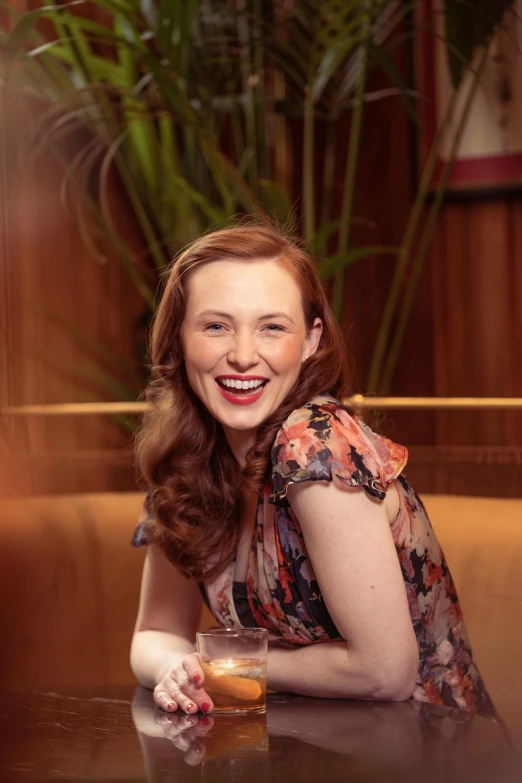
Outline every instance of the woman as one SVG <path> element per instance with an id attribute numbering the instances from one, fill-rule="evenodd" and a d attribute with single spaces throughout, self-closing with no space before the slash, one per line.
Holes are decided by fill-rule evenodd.
<path id="1" fill-rule="evenodd" d="M 310 259 L 298 244 L 270 226 L 244 225 L 211 233 L 195 241 L 172 265 L 154 323 L 151 345 L 153 375 L 147 391 L 150 404 L 138 441 L 138 464 L 150 488 L 133 544 L 148 544 L 139 610 L 131 651 L 131 666 L 140 683 L 154 690 L 154 701 L 165 710 L 191 713 L 212 711 L 194 641 L 203 595 L 216 619 L 225 626 L 261 626 L 269 629 L 268 688 L 318 697 L 429 701 L 491 716 L 496 713 L 473 659 L 454 584 L 422 503 L 402 473 L 407 459 L 406 449 L 373 432 L 337 401 L 349 391 L 342 339 Z"/>

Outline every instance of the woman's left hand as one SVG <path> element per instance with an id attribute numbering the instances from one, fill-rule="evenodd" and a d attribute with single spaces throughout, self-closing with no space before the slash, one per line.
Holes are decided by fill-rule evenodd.
<path id="1" fill-rule="evenodd" d="M 155 703 L 167 712 L 175 712 L 179 709 L 189 714 L 195 714 L 199 709 L 205 714 L 213 710 L 213 702 L 203 687 L 205 678 L 204 672 L 201 666 L 201 657 L 199 653 L 195 652 L 182 657 L 178 655 L 167 661 L 160 671 L 157 684 L 153 692 Z"/>

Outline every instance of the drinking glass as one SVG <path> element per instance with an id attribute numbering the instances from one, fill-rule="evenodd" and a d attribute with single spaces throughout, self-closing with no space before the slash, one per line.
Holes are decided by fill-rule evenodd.
<path id="1" fill-rule="evenodd" d="M 268 630 L 260 628 L 234 629 L 225 629 L 212 629 L 197 633 L 197 650 L 201 654 L 202 666 L 205 676 L 204 687 L 214 703 L 214 713 L 241 714 L 250 714 L 266 712 L 266 678 L 268 643 Z"/>

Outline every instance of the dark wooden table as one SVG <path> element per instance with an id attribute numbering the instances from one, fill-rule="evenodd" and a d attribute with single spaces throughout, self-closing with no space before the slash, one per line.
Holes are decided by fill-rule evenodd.
<path id="1" fill-rule="evenodd" d="M 267 714 L 248 718 L 233 716 L 201 717 L 168 715 L 155 707 L 150 690 L 124 688 L 110 691 L 5 691 L 0 694 L 0 783 L 35 781 L 145 781 L 160 783 L 199 781 L 212 783 L 241 781 L 299 783 L 327 781 L 448 783 L 520 783 L 522 779 L 522 753 L 507 746 L 501 728 L 486 719 L 450 709 L 412 702 L 380 703 L 311 699 L 283 694 L 270 695 Z"/>

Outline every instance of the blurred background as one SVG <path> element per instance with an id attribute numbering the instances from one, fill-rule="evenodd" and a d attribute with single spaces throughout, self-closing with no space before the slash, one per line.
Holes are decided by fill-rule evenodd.
<path id="1" fill-rule="evenodd" d="M 6 406 L 95 401 L 136 401 L 146 379 L 146 335 L 160 277 L 172 256 L 201 232 L 243 213 L 267 214 L 284 223 L 290 219 L 320 259 L 320 271 L 343 329 L 352 365 L 354 394 L 442 397 L 522 397 L 522 113 L 521 4 L 488 0 L 468 4 L 457 0 L 318 2 L 311 0 L 192 0 L 99 0 L 50 3 L 2 1 L 1 165 L 2 247 L 0 404 Z M 410 475 L 422 491 L 518 496 L 522 493 L 522 410 L 389 410 L 372 416 L 380 431 L 410 446 Z M 131 489 L 135 482 L 128 446 L 138 420 L 131 416 L 2 416 L 2 492 L 29 494 Z"/>
<path id="2" fill-rule="evenodd" d="M 494 675 L 500 669 L 494 641 L 513 628 L 513 609 L 520 606 L 516 559 L 521 551 L 522 415 L 522 1 L 489 0 L 97 0 L 48 3 L 0 0 L 1 77 L 0 82 L 0 497 L 26 498 L 26 504 L 2 502 L 2 525 L 11 567 L 4 571 L 6 588 L 19 602 L 5 602 L 3 627 L 18 628 L 6 642 L 14 680 L 54 683 L 132 681 L 126 657 L 137 599 L 142 555 L 127 547 L 140 505 L 130 445 L 140 417 L 129 408 L 114 416 L 97 407 L 88 416 L 47 409 L 31 414 L 25 406 L 137 401 L 147 378 L 146 338 L 161 276 L 173 255 L 199 234 L 243 214 L 267 215 L 294 226 L 318 260 L 318 269 L 344 333 L 352 367 L 354 395 L 429 398 L 433 405 L 367 410 L 361 414 L 380 432 L 409 447 L 408 478 L 420 493 L 445 499 L 439 515 L 448 530 L 461 526 L 448 543 L 469 566 L 470 540 L 479 549 L 466 575 L 458 578 L 477 631 L 490 645 L 480 658 Z M 447 408 L 435 400 L 451 398 L 498 398 L 486 407 Z M 522 640 L 515 637 L 506 646 L 517 670 Z M 27 649 L 35 643 L 45 659 L 36 672 Z M 503 685 L 506 700 L 519 699 L 512 679 Z M 488 579 L 479 602 L 476 581 L 488 568 Z M 35 614 L 30 626 L 19 625 L 20 613 Z M 483 612 L 501 624 L 485 629 Z M 502 608 L 487 602 L 494 593 Z"/>
<path id="3" fill-rule="evenodd" d="M 519 3 L 482 1 L 340 2 L 233 0 L 214 2 L 75 0 L 61 3 L 3 2 L 2 157 L 2 405 L 137 399 L 146 378 L 146 336 L 159 278 L 174 253 L 203 231 L 242 213 L 268 214 L 285 223 L 290 217 L 320 260 L 320 273 L 329 291 L 352 359 L 354 393 L 438 397 L 514 397 L 522 395 L 522 270 L 522 104 Z M 522 471 L 522 411 L 389 411 L 379 415 L 379 430 L 411 447 L 410 469 L 423 491 L 520 495 Z M 137 422 L 135 417 L 88 416 L 3 418 L 2 431 L 9 464 L 2 471 L 5 490 L 32 493 L 132 488 L 134 479 L 127 445 Z"/>

